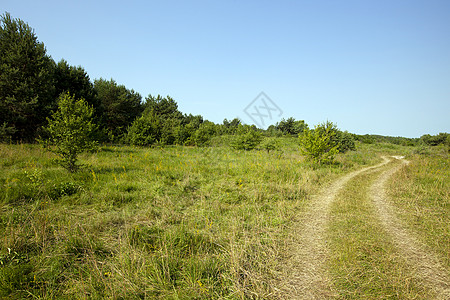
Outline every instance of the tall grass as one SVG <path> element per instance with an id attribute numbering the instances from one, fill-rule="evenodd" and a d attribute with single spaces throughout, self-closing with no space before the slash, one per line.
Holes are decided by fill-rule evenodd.
<path id="1" fill-rule="evenodd" d="M 285 240 L 290 223 L 322 185 L 344 172 L 372 162 L 377 159 L 375 154 L 362 151 L 340 156 L 337 163 L 331 166 L 316 168 L 303 161 L 293 140 L 281 140 L 282 150 L 273 152 L 259 151 L 235 151 L 226 146 L 203 148 L 186 147 L 144 148 L 109 146 L 102 147 L 97 153 L 86 154 L 81 157 L 84 167 L 79 173 L 69 174 L 55 163 L 52 156 L 35 145 L 0 145 L 0 233 L 0 296 L 12 298 L 34 297 L 39 298 L 141 298 L 145 297 L 165 299 L 270 298 L 273 294 L 273 283 L 282 267 L 287 248 Z"/>

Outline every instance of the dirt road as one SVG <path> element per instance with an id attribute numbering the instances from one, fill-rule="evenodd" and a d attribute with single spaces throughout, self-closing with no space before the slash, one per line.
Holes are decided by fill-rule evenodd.
<path id="1" fill-rule="evenodd" d="M 401 252 L 403 257 L 407 257 L 407 262 L 415 275 L 416 279 L 424 281 L 428 288 L 435 294 L 438 299 L 450 299 L 450 280 L 447 270 L 440 264 L 438 259 L 429 248 L 414 237 L 413 233 L 409 232 L 397 217 L 395 208 L 390 203 L 385 188 L 386 183 L 389 178 L 405 164 L 409 163 L 401 157 L 393 157 L 401 162 L 383 172 L 373 184 L 370 189 L 370 197 L 374 203 L 377 210 L 377 215 L 385 230 L 392 238 L 399 252 Z"/>
<path id="2" fill-rule="evenodd" d="M 377 216 L 387 234 L 393 238 L 396 248 L 407 259 L 417 278 L 425 283 L 429 289 L 433 291 L 438 299 L 450 299 L 450 288 L 448 271 L 439 264 L 438 260 L 424 245 L 420 244 L 398 219 L 395 210 L 389 203 L 385 190 L 386 183 L 390 176 L 408 162 L 399 156 L 383 157 L 382 163 L 355 171 L 344 176 L 328 186 L 320 194 L 315 197 L 294 231 L 298 241 L 288 266 L 289 274 L 286 274 L 287 278 L 277 290 L 279 291 L 278 297 L 288 299 L 314 299 L 335 298 L 340 296 L 333 290 L 332 281 L 324 263 L 328 256 L 327 242 L 325 235 L 330 218 L 330 207 L 340 190 L 358 175 L 364 176 L 374 171 L 384 170 L 370 186 L 368 196 L 375 205 Z"/>

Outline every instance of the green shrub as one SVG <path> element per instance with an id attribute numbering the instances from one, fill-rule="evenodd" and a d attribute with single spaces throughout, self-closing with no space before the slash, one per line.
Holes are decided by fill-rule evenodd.
<path id="1" fill-rule="evenodd" d="M 231 143 L 231 147 L 237 150 L 252 150 L 256 148 L 260 143 L 262 139 L 262 137 L 261 133 L 256 130 L 257 129 L 247 125 L 239 125 L 237 132 L 237 134 L 234 138 L 233 142 Z"/>
<path id="2" fill-rule="evenodd" d="M 356 149 L 355 141 L 353 135 L 347 132 L 347 131 L 342 132 L 344 131 L 337 130 L 336 133 L 336 141 L 338 145 L 339 154 L 340 153 L 344 153 L 348 151 L 355 151 Z"/>
<path id="3" fill-rule="evenodd" d="M 53 185 L 53 187 L 49 192 L 49 197 L 53 199 L 57 199 L 62 197 L 65 196 L 69 196 L 77 193 L 81 188 L 80 186 L 72 182 L 65 182 Z"/>
<path id="4" fill-rule="evenodd" d="M 214 125 L 212 122 L 205 122 L 204 124 L 203 122 L 190 138 L 189 140 L 190 144 L 192 144 L 198 146 L 204 146 L 209 145 L 210 140 L 215 134 L 216 133 Z"/>
<path id="5" fill-rule="evenodd" d="M 127 142 L 132 145 L 141 146 L 145 146 L 152 145 L 160 139 L 160 120 L 153 112 L 136 119 L 128 129 Z"/>
<path id="6" fill-rule="evenodd" d="M 265 138 L 262 144 L 262 148 L 266 150 L 268 154 L 270 151 L 279 150 L 280 148 L 280 146 L 277 140 L 273 138 Z"/>

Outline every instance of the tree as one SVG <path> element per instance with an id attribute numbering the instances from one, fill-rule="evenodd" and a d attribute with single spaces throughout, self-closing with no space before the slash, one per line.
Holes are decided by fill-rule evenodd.
<path id="1" fill-rule="evenodd" d="M 140 146 L 147 146 L 153 144 L 159 140 L 161 136 L 160 124 L 160 120 L 154 112 L 149 112 L 140 117 L 136 119 L 128 129 L 127 140 L 129 144 Z"/>
<path id="2" fill-rule="evenodd" d="M 277 139 L 273 138 L 265 138 L 262 144 L 262 148 L 266 150 L 268 154 L 271 150 L 273 150 L 272 151 L 281 149 Z"/>
<path id="3" fill-rule="evenodd" d="M 304 131 L 308 130 L 308 126 L 305 122 L 304 120 L 298 120 L 294 122 L 294 126 L 293 131 L 294 135 L 298 135 L 303 133 Z"/>
<path id="4" fill-rule="evenodd" d="M 284 133 L 284 134 L 297 136 L 298 135 L 302 133 L 306 130 L 308 129 L 308 125 L 306 124 L 304 120 L 297 120 L 297 121 L 292 117 L 291 117 L 287 119 L 288 120 L 283 119 L 275 125 L 276 129 L 277 129 Z"/>
<path id="5" fill-rule="evenodd" d="M 336 129 L 336 142 L 338 146 L 339 153 L 344 153 L 350 150 L 351 151 L 355 151 L 356 149 L 355 140 L 353 135 L 346 131 L 341 131 Z"/>
<path id="6" fill-rule="evenodd" d="M 94 111 L 92 107 L 88 105 L 84 99 L 76 99 L 68 93 L 62 93 L 58 99 L 58 110 L 52 114 L 52 118 L 47 118 L 48 122 L 46 129 L 50 139 L 43 142 L 48 149 L 59 156 L 59 163 L 71 173 L 77 171 L 79 167 L 77 163 L 77 158 L 79 154 L 87 150 L 93 150 L 97 147 L 97 142 L 93 140 L 92 135 L 96 127 L 93 122 L 93 115 Z"/>
<path id="7" fill-rule="evenodd" d="M 195 135 L 197 131 L 203 123 L 203 119 L 200 115 L 194 116 L 190 114 L 184 118 L 181 126 L 177 127 L 175 131 L 176 131 L 175 136 L 176 136 L 175 143 L 181 145 L 194 145 L 196 144 L 194 135 Z M 185 122 L 190 121 L 187 123 Z"/>
<path id="8" fill-rule="evenodd" d="M 235 134 L 237 130 L 239 125 L 242 125 L 240 119 L 236 118 L 230 121 L 229 120 L 225 118 L 223 121 L 222 128 L 222 132 L 226 134 Z"/>
<path id="9" fill-rule="evenodd" d="M 238 125 L 236 137 L 235 135 L 233 142 L 231 143 L 231 147 L 237 150 L 252 150 L 256 148 L 260 143 L 262 139 L 262 135 L 261 134 L 253 124 L 253 126 L 245 125 Z"/>
<path id="10" fill-rule="evenodd" d="M 315 163 L 320 164 L 328 163 L 332 163 L 336 154 L 338 154 L 339 150 L 339 145 L 334 141 L 336 136 L 336 125 L 331 122 L 327 121 L 327 122 L 315 126 L 314 130 L 307 130 L 299 137 L 300 141 L 301 149 L 302 153 Z"/>
<path id="11" fill-rule="evenodd" d="M 151 95 L 147 95 L 149 96 L 145 99 L 146 101 L 144 105 L 146 111 L 153 111 L 156 115 L 165 119 L 183 119 L 183 115 L 178 109 L 178 105 L 174 99 L 169 96 L 163 97 L 159 95 L 155 97 Z"/>
<path id="12" fill-rule="evenodd" d="M 63 59 L 54 65 L 55 92 L 56 98 L 62 93 L 68 92 L 77 99 L 83 98 L 86 102 L 94 108 L 96 117 L 100 117 L 101 113 L 101 103 L 94 88 L 94 86 L 85 70 L 80 66 L 77 67 L 68 65 L 68 62 Z"/>
<path id="13" fill-rule="evenodd" d="M 433 135 L 428 134 L 421 136 L 420 140 L 427 145 L 431 146 L 435 146 L 443 144 L 448 144 L 450 134 L 446 133 L 440 133 L 437 135 L 431 136 Z"/>
<path id="14" fill-rule="evenodd" d="M 33 140 L 37 130 L 44 122 L 54 105 L 52 62 L 51 58 L 47 56 L 44 44 L 38 41 L 37 37 L 32 28 L 22 20 L 12 18 L 8 12 L 1 16 L 0 37 L 0 100 L 1 132 L 14 140 Z"/>
<path id="15" fill-rule="evenodd" d="M 205 121 L 207 122 L 202 123 L 189 139 L 187 143 L 192 144 L 198 146 L 205 146 L 209 144 L 210 143 L 210 139 L 216 134 L 216 128 L 214 123 L 209 121 Z"/>
<path id="16" fill-rule="evenodd" d="M 142 99 L 141 95 L 133 90 L 129 90 L 123 85 L 119 85 L 112 79 L 108 81 L 103 79 L 99 79 L 94 81 L 94 87 L 97 93 L 103 109 L 104 111 L 101 124 L 106 130 L 109 136 L 110 140 L 116 140 L 126 133 L 127 128 L 131 125 L 134 120 L 142 115 L 143 110 Z"/>
<path id="17" fill-rule="evenodd" d="M 280 122 L 276 124 L 276 127 L 285 134 L 293 135 L 294 133 L 294 125 L 295 119 L 291 117 L 286 120 L 283 118 Z"/>

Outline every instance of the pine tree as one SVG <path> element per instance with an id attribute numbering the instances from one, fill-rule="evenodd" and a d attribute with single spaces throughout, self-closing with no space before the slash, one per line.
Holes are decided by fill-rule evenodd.
<path id="1" fill-rule="evenodd" d="M 0 39 L 0 139 L 10 138 L 14 140 L 31 140 L 35 137 L 36 131 L 43 123 L 54 105 L 54 100 L 52 68 L 52 60 L 46 53 L 45 45 L 38 41 L 37 37 L 32 28 L 20 19 L 13 19 L 8 12 L 1 16 Z"/>

